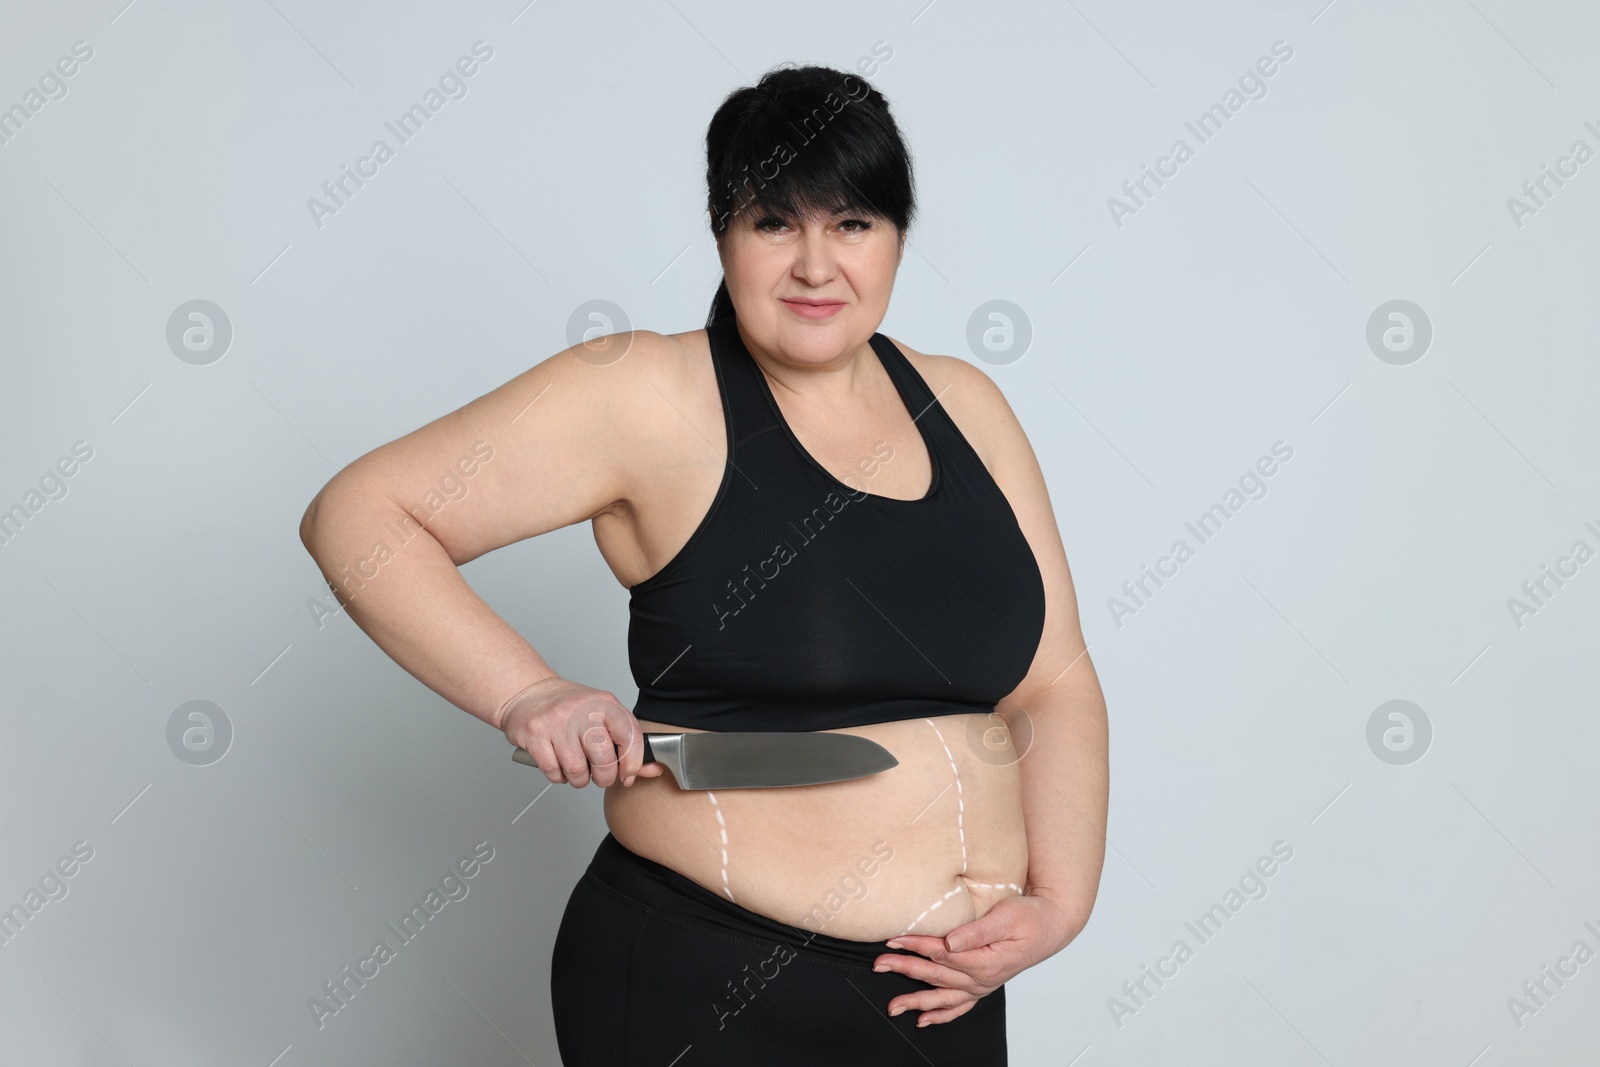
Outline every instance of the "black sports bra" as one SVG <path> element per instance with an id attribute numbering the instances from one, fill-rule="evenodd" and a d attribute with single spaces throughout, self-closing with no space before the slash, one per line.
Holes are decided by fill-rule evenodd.
<path id="1" fill-rule="evenodd" d="M 813 731 L 927 716 L 988 712 L 1027 675 L 1042 634 L 1046 600 L 1038 566 L 1007 499 L 915 368 L 888 338 L 874 332 L 872 346 L 919 427 L 933 467 L 929 491 L 916 500 L 879 496 L 839 481 L 806 452 L 784 419 L 767 381 L 729 316 L 707 328 L 724 413 L 727 448 L 723 479 L 710 508 L 683 548 L 662 570 L 630 589 L 628 645 L 631 671 L 640 692 L 633 711 L 640 719 L 715 731 Z M 874 465 L 892 457 L 888 452 L 862 457 L 860 485 L 870 487 Z"/>

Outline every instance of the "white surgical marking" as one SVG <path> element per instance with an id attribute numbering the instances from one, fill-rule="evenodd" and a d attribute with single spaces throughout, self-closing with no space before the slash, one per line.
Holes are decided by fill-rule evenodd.
<path id="1" fill-rule="evenodd" d="M 734 896 L 730 887 L 728 869 L 729 864 L 727 847 L 728 839 L 725 820 L 713 792 L 707 790 L 706 794 L 713 807 L 719 827 L 721 846 L 721 877 L 723 884 L 723 890 L 730 900 L 734 901 Z"/>
<path id="2" fill-rule="evenodd" d="M 952 896 L 973 886 L 981 888 L 1009 888 L 1022 895 L 1023 889 L 1015 883 L 987 883 L 968 880 L 965 875 L 968 865 L 968 856 L 965 843 L 964 824 L 964 796 L 958 768 L 950 749 L 943 736 L 931 719 L 925 719 L 938 737 L 950 764 L 957 792 L 958 835 L 962 856 L 962 863 L 958 884 L 915 918 L 903 933 L 910 933 L 925 918 Z"/>
<path id="3" fill-rule="evenodd" d="M 925 910 L 916 918 L 904 932 L 909 933 L 929 914 L 940 907 L 944 901 L 962 890 L 965 887 L 959 884 Z"/>
<path id="4" fill-rule="evenodd" d="M 938 737 L 950 764 L 956 785 L 958 805 L 958 833 L 962 856 L 962 865 L 960 873 L 964 874 L 968 863 L 964 832 L 964 800 L 962 788 L 956 763 L 951 752 L 942 735 L 932 720 L 925 717 L 924 721 L 928 723 Z"/>

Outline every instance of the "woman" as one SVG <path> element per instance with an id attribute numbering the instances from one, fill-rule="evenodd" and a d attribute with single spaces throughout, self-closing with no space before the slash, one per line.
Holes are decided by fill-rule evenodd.
<path id="1" fill-rule="evenodd" d="M 776 70 L 726 98 L 707 130 L 709 211 L 725 276 L 705 329 L 667 335 L 640 330 L 567 349 L 455 412 L 355 461 L 318 494 L 302 523 L 302 538 L 355 620 L 403 668 L 531 753 L 550 782 L 602 786 L 608 834 L 569 900 L 553 952 L 552 991 L 558 1041 L 565 1064 L 1005 1064 L 1004 981 L 1065 947 L 1088 921 L 1102 865 L 1107 783 L 1105 705 L 1080 632 L 1072 582 L 1038 462 L 1001 393 L 983 373 L 959 358 L 922 354 L 878 333 L 914 211 L 909 157 L 883 96 L 852 75 L 809 66 Z M 456 566 L 500 546 L 584 520 L 630 599 L 629 657 L 641 695 L 632 713 L 611 694 L 560 676 L 471 591 Z M 641 732 L 832 730 L 872 738 L 896 757 L 898 766 L 861 779 L 803 787 L 689 791 L 642 757 Z M 358 585 L 348 579 L 351 560 L 369 557 L 385 523 L 416 526 L 420 514 L 431 537 L 414 537 Z M 436 507 L 438 471 L 456 463 L 469 489 Z"/>

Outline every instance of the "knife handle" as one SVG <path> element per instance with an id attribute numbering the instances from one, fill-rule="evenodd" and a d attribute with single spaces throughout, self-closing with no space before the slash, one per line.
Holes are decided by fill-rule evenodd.
<path id="1" fill-rule="evenodd" d="M 642 733 L 643 762 L 662 762 L 652 749 L 651 738 L 654 737 L 659 739 L 676 738 L 682 735 Z M 537 767 L 537 763 L 525 749 L 516 746 L 513 753 L 514 762 Z M 679 750 L 674 742 L 667 745 L 668 751 L 663 753 L 671 769 L 676 769 L 679 765 L 677 758 Z"/>

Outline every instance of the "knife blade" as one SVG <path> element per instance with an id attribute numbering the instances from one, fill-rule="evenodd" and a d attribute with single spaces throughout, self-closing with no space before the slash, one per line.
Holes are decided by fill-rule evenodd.
<path id="1" fill-rule="evenodd" d="M 865 777 L 897 766 L 899 761 L 880 744 L 857 735 L 825 732 L 699 732 L 691 733 L 644 733 L 644 762 L 658 762 L 666 766 L 681 789 L 769 788 L 831 783 Z M 515 748 L 512 759 L 525 765 L 538 766 L 526 749 Z"/>

